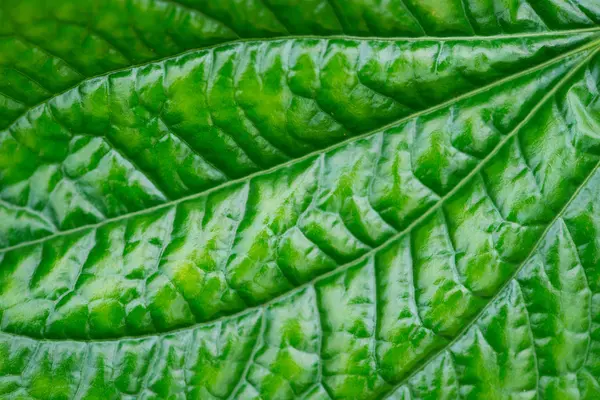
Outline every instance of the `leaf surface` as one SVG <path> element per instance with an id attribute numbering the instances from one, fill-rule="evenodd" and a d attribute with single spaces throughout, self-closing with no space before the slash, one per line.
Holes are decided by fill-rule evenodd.
<path id="1" fill-rule="evenodd" d="M 460 0 L 348 1 L 196 1 L 136 0 L 39 2 L 6 0 L 0 7 L 0 322 L 0 399 L 594 399 L 600 397 L 600 269 L 600 171 L 600 8 L 593 0 L 499 1 Z"/>

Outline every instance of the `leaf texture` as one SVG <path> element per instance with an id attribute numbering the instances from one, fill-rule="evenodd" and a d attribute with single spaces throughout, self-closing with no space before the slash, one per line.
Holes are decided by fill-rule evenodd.
<path id="1" fill-rule="evenodd" d="M 595 399 L 600 397 L 600 213 L 600 7 L 592 0 L 499 1 L 459 0 L 350 1 L 322 0 L 192 1 L 138 0 L 34 2 L 4 1 L 0 7 L 0 230 L 0 399 Z"/>

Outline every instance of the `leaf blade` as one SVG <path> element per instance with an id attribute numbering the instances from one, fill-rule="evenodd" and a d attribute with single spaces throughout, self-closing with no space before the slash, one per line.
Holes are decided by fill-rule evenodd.
<path id="1" fill-rule="evenodd" d="M 78 117 L 70 111 L 81 105 L 81 88 L 59 96 L 22 121 L 16 135 L 51 163 L 36 170 L 36 181 L 0 187 L 4 208 L 0 236 L 16 240 L 0 251 L 0 393 L 8 398 L 167 397 L 238 398 L 566 398 L 599 394 L 595 323 L 597 201 L 598 173 L 598 43 L 595 28 L 555 35 L 552 29 L 594 24 L 594 6 L 553 0 L 542 6 L 516 1 L 522 20 L 505 25 L 510 12 L 487 21 L 474 1 L 449 2 L 440 14 L 431 2 L 382 2 L 381 8 L 401 6 L 402 12 L 390 13 L 365 2 L 327 3 L 330 22 L 340 28 L 382 34 L 407 27 L 394 19 L 409 12 L 421 33 L 495 32 L 494 23 L 506 30 L 549 29 L 546 33 L 506 34 L 492 38 L 421 38 L 402 41 L 408 47 L 395 52 L 398 41 L 341 37 L 265 40 L 222 46 L 225 52 L 169 65 L 167 60 L 107 75 L 107 83 L 84 89 L 92 112 Z M 247 29 L 284 29 L 286 36 L 304 28 L 307 14 L 281 14 L 289 2 L 246 3 L 253 11 Z M 229 152 L 226 167 L 214 153 L 198 164 L 203 154 L 197 111 L 207 111 L 217 130 L 238 129 L 230 138 L 242 152 Z M 412 65 L 421 75 L 392 80 L 388 61 L 416 55 L 430 44 L 430 57 Z M 26 158 L 9 142 L 0 179 L 22 179 Z M 35 183 L 64 195 L 53 199 L 51 214 L 22 199 L 41 193 Z M 309 51 L 294 53 L 297 42 L 322 52 L 332 69 L 317 80 L 311 75 L 316 58 Z M 110 187 L 73 191 L 81 179 L 89 182 L 137 181 L 138 192 Z M 116 124 L 118 129 L 103 135 L 68 138 L 65 132 L 87 124 L 95 129 Z M 182 1 L 190 10 L 197 7 L 219 20 L 228 9 Z M 282 74 L 299 96 L 281 107 Z M 170 144 L 169 158 L 156 147 L 138 145 L 154 133 L 157 142 Z M 241 103 L 244 137 L 231 105 Z M 105 174 L 124 162 L 131 166 L 128 172 Z M 329 86 L 329 94 L 317 96 L 315 83 Z M 151 169 L 168 159 L 176 169 Z M 107 126 L 100 115 L 107 104 L 111 108 Z M 248 143 L 258 137 L 265 140 L 254 151 Z M 153 204 L 139 200 L 150 187 Z M 143 3 L 149 7 L 170 7 L 166 2 Z M 160 157 L 143 161 L 149 148 Z M 228 83 L 236 79 L 245 86 L 241 91 Z M 173 105 L 163 100 L 179 90 Z M 213 141 L 213 153 L 228 152 Z M 476 74 L 467 73 L 470 63 L 477 63 Z M 298 57 L 287 65 L 280 55 Z M 229 15 L 234 26 L 245 19 Z M 411 91 L 401 85 L 419 82 Z M 335 136 L 345 128 L 351 137 Z M 183 136 L 181 126 L 196 134 Z M 239 57 L 230 63 L 226 51 Z M 141 42 L 155 40 L 141 33 Z M 57 170 L 70 179 L 56 179 Z M 198 177 L 216 182 L 198 184 Z"/>

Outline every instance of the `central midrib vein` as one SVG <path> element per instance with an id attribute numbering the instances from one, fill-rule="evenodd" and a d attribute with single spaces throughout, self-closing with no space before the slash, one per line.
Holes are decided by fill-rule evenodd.
<path id="1" fill-rule="evenodd" d="M 537 250 L 554 224 L 561 218 L 574 200 L 600 167 L 600 159 L 591 169 L 585 178 L 546 227 L 527 255 L 498 290 L 487 302 L 454 337 L 451 341 L 441 348 L 424 358 L 422 362 L 418 365 L 399 382 L 386 393 L 383 398 L 385 399 L 396 390 L 405 384 L 413 377 L 422 370 L 440 355 L 452 347 L 480 318 L 485 313 L 489 306 L 493 304 L 510 284 L 517 276 Z M 518 132 L 518 128 L 522 127 L 539 109 L 547 101 L 555 94 L 558 89 L 590 61 L 600 50 L 596 49 L 576 66 L 545 96 L 525 119 L 509 137 Z M 494 151 L 494 153 L 502 147 L 500 144 Z M 484 160 L 480 165 L 486 161 Z"/>
<path id="2" fill-rule="evenodd" d="M 362 256 L 345 264 L 340 265 L 332 270 L 300 285 L 265 302 L 238 312 L 177 329 L 134 336 L 123 336 L 114 338 L 98 339 L 68 339 L 37 338 L 21 334 L 0 331 L 0 335 L 5 335 L 33 340 L 39 342 L 114 342 L 147 338 L 170 335 L 191 330 L 203 326 L 209 326 L 219 322 L 234 319 L 253 312 L 261 312 L 272 304 L 279 302 L 300 292 L 331 276 L 342 272 L 361 263 L 410 232 L 417 226 L 436 211 L 451 197 L 469 182 L 520 130 L 556 92 L 563 84 L 567 82 L 599 52 L 600 48 L 593 51 L 563 77 L 537 104 L 530 112 L 475 168 L 450 191 L 418 218 L 403 230 L 395 234 L 378 246 L 373 248 Z M 424 368 L 439 355 L 452 346 L 470 328 L 505 289 L 516 276 L 535 252 L 549 230 L 553 225 L 563 214 L 594 174 L 600 168 L 600 160 L 593 168 L 556 215 L 548 224 L 526 257 L 496 293 L 463 328 L 456 335 L 448 344 L 428 356 L 404 378 L 383 395 L 386 397 L 406 382 Z M 584 47 L 596 47 L 600 45 L 600 39 Z"/>
<path id="3" fill-rule="evenodd" d="M 75 228 L 54 233 L 35 240 L 27 241 L 0 249 L 0 254 L 17 249 L 41 243 L 59 237 L 91 229 L 95 229 L 111 223 L 147 214 L 213 193 L 227 187 L 246 182 L 258 176 L 262 176 L 304 161 L 354 142 L 399 125 L 406 121 L 428 114 L 447 107 L 462 100 L 493 89 L 507 82 L 557 63 L 573 55 L 594 47 L 600 43 L 600 38 L 538 65 L 506 77 L 477 89 L 451 99 L 434 106 L 414 113 L 382 126 L 359 135 L 353 136 L 345 140 L 324 148 L 318 149 L 303 156 L 291 160 L 237 179 L 228 181 L 204 191 L 196 193 L 151 207 L 104 220 L 95 224 L 88 224 Z M 484 160 L 478 165 L 483 164 Z"/>

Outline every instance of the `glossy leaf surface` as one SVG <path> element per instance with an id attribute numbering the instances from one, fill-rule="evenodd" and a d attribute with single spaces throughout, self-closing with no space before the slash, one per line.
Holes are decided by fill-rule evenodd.
<path id="1" fill-rule="evenodd" d="M 225 1 L 163 0 L 58 1 L 10 0 L 0 3 L 0 399 L 600 399 L 600 16 L 600 5 L 594 0 L 389 0 L 229 0 Z"/>

